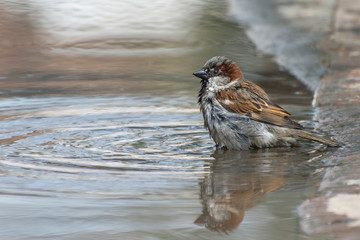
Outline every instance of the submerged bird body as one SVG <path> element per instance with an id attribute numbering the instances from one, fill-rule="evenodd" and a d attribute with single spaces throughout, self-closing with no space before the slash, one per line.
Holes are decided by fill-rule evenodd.
<path id="1" fill-rule="evenodd" d="M 291 115 L 278 105 L 272 103 L 264 90 L 255 84 L 245 79 L 240 70 L 235 63 L 225 57 L 214 57 L 208 60 L 200 71 L 193 74 L 201 79 L 201 89 L 199 93 L 199 104 L 204 120 L 204 125 L 208 128 L 210 135 L 216 144 L 217 148 L 231 149 L 236 150 L 245 150 L 251 148 L 260 148 L 282 146 L 290 146 L 296 144 L 297 137 L 304 138 L 323 143 L 332 146 L 337 146 L 337 143 L 327 139 L 323 139 L 305 131 L 301 125 L 288 117 Z"/>

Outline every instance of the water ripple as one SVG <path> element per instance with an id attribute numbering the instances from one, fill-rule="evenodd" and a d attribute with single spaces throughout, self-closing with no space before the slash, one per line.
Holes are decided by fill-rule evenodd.
<path id="1" fill-rule="evenodd" d="M 56 181 L 56 179 L 68 179 L 65 181 L 103 181 L 122 186 L 123 192 L 131 191 L 132 185 L 142 183 L 149 184 L 150 179 L 155 185 L 157 181 L 173 182 L 177 179 L 192 179 L 201 177 L 207 170 L 205 162 L 212 159 L 209 154 L 213 146 L 206 131 L 203 127 L 198 109 L 192 108 L 193 104 L 188 99 L 188 104 L 181 100 L 185 107 L 180 107 L 175 105 L 161 106 L 155 101 L 145 106 L 135 98 L 126 97 L 126 101 L 121 98 L 99 98 L 94 104 L 94 99 L 83 99 L 75 98 L 71 102 L 68 97 L 64 103 L 54 109 L 50 106 L 55 99 L 47 99 L 49 104 L 45 104 L 39 99 L 31 99 L 31 108 L 26 107 L 28 99 L 22 99 L 24 104 L 15 104 L 11 110 L 11 116 L 3 115 L 1 121 L 7 130 L 0 133 L 2 175 L 10 176 L 35 181 L 40 178 L 46 186 L 46 181 Z M 25 193 L 29 191 L 33 194 L 61 194 L 61 189 L 46 190 L 49 186 L 38 188 L 28 187 Z M 102 194 L 92 186 L 88 186 L 84 189 L 74 190 L 74 195 L 95 190 L 97 195 Z M 7 193 L 19 194 L 25 189 L 11 190 L 7 189 Z M 0 107 L 3 112 L 10 100 L 5 100 Z M 130 185 L 124 187 L 125 182 Z M 111 195 L 116 194 L 117 190 Z"/>

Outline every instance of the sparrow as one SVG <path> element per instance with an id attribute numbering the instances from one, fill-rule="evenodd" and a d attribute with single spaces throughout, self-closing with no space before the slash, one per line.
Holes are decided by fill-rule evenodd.
<path id="1" fill-rule="evenodd" d="M 245 150 L 253 148 L 263 148 L 285 146 L 294 146 L 299 139 L 306 139 L 322 143 L 332 147 L 339 147 L 337 142 L 319 137 L 309 132 L 304 130 L 303 126 L 290 118 L 291 114 L 278 105 L 273 103 L 263 89 L 254 83 L 245 79 L 239 67 L 231 60 L 223 56 L 215 56 L 207 61 L 201 70 L 195 72 L 192 74 L 201 79 L 201 87 L 198 97 L 198 101 L 204 120 L 204 125 L 208 130 L 218 149 L 239 150 Z"/>

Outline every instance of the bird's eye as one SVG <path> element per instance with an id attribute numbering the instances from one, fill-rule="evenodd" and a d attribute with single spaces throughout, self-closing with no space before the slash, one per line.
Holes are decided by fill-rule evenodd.
<path id="1" fill-rule="evenodd" d="M 214 74 L 218 74 L 219 73 L 219 69 L 214 69 Z"/>

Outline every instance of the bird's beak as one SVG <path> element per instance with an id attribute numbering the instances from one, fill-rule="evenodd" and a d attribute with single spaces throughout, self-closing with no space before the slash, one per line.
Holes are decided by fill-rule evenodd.
<path id="1" fill-rule="evenodd" d="M 209 78 L 207 73 L 205 71 L 201 70 L 198 71 L 193 73 L 194 76 L 195 74 L 195 76 L 204 80 L 207 80 Z"/>

